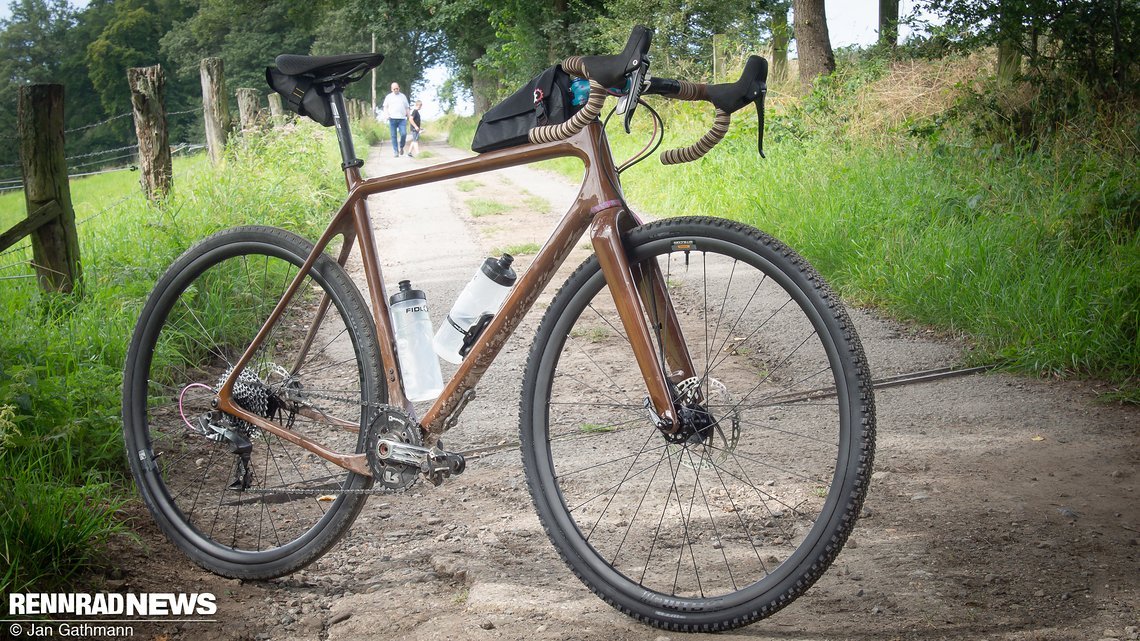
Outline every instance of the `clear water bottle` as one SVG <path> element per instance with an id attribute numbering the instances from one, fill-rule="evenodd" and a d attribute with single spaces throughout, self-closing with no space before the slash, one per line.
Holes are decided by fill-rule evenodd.
<path id="1" fill-rule="evenodd" d="M 500 258 L 487 258 L 461 293 L 434 338 L 435 353 L 446 361 L 457 364 L 462 362 L 479 336 L 501 306 L 518 277 L 511 267 L 513 257 L 504 253 Z"/>
<path id="2" fill-rule="evenodd" d="M 416 402 L 431 400 L 437 397 L 444 387 L 440 365 L 432 349 L 432 327 L 425 294 L 420 290 L 412 289 L 410 280 L 399 281 L 399 291 L 389 298 L 390 315 L 396 337 L 397 349 L 405 392 L 409 400 Z"/>

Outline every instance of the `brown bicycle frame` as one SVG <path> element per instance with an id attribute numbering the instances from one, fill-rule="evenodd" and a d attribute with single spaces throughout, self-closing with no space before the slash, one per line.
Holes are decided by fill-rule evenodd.
<path id="1" fill-rule="evenodd" d="M 401 405 L 411 414 L 413 409 L 404 392 L 372 223 L 365 202 L 366 197 L 402 188 L 436 182 L 561 157 L 578 157 L 585 165 L 584 179 L 577 198 L 522 276 L 436 401 L 420 420 L 426 445 L 432 446 L 455 422 L 478 382 L 568 255 L 577 241 L 587 231 L 641 372 L 659 428 L 674 432 L 679 426 L 668 382 L 696 374 L 658 266 L 630 268 L 621 235 L 642 222 L 626 207 L 602 124 L 594 122 L 567 140 L 521 146 L 424 168 L 363 180 L 357 166 L 344 167 L 349 194 L 271 314 L 235 366 L 217 396 L 217 408 L 257 426 L 349 470 L 371 476 L 365 454 L 334 452 L 308 437 L 275 424 L 238 406 L 231 397 L 237 376 L 251 360 L 322 253 L 338 234 L 344 237 L 338 260 L 343 266 L 355 240 L 359 245 L 372 306 L 390 404 Z M 646 310 L 651 308 L 662 326 L 653 328 L 662 336 L 663 353 L 670 369 L 666 370 L 653 344 Z M 299 367 L 330 302 L 325 295 L 294 370 Z M 359 430 L 356 422 L 334 420 L 335 424 Z"/>

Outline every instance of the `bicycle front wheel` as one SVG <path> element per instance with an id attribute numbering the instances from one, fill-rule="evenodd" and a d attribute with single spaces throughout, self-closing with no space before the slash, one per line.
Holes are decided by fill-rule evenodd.
<path id="1" fill-rule="evenodd" d="M 318 558 L 346 532 L 363 505 L 373 479 L 352 473 L 272 433 L 214 409 L 210 403 L 285 292 L 313 247 L 295 234 L 262 226 L 229 229 L 211 236 L 184 253 L 160 279 L 142 311 L 128 351 L 123 388 L 124 435 L 131 469 L 144 501 L 164 533 L 193 560 L 213 572 L 234 578 L 263 579 L 290 573 Z M 331 451 L 363 453 L 362 429 L 370 408 L 384 400 L 385 390 L 376 384 L 380 364 L 374 326 L 361 295 L 342 268 L 327 256 L 320 257 L 250 363 L 239 374 L 234 389 L 235 402 L 286 430 L 308 436 Z"/>
<path id="2" fill-rule="evenodd" d="M 567 281 L 546 312 L 530 355 L 521 404 L 521 439 L 527 478 L 542 523 L 566 563 L 596 594 L 620 610 L 656 626 L 687 631 L 727 629 L 747 624 L 781 609 L 806 590 L 832 562 L 851 531 L 865 495 L 873 458 L 875 421 L 871 382 L 861 346 L 843 306 L 813 269 L 790 249 L 755 229 L 720 219 L 680 218 L 646 225 L 629 232 L 626 245 L 631 264 L 639 274 L 656 274 L 661 286 L 644 307 L 684 428 L 679 436 L 657 429 L 646 407 L 646 388 L 596 258 L 589 258 Z M 678 373 L 669 345 L 679 341 L 665 333 L 678 326 L 694 367 L 689 376 Z M 671 302 L 677 321 L 665 319 L 661 297 Z"/>

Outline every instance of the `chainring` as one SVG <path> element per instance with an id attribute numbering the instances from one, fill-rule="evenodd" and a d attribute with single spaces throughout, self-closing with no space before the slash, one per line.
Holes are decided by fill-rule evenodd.
<path id="1" fill-rule="evenodd" d="M 367 428 L 366 441 L 366 450 L 367 460 L 375 482 L 375 486 L 384 491 L 402 491 L 412 486 L 420 476 L 419 467 L 381 459 L 378 450 L 379 440 L 396 440 L 410 445 L 423 446 L 420 426 L 405 411 L 393 406 L 383 405 L 378 407 Z"/>

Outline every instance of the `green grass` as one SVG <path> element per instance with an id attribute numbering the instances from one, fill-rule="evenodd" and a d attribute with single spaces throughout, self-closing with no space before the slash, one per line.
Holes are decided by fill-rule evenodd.
<path id="1" fill-rule="evenodd" d="M 754 137 L 743 131 L 701 162 L 674 168 L 650 167 L 623 180 L 623 187 L 635 203 L 654 203 L 652 212 L 659 215 L 699 214 L 728 216 L 768 231 L 802 253 L 849 299 L 890 310 L 895 316 L 970 336 L 977 347 L 976 360 L 1006 360 L 1023 371 L 1050 374 L 1091 373 L 1121 380 L 1140 377 L 1140 242 L 1134 229 L 1120 223 L 1140 187 L 1136 172 L 1110 156 L 1049 157 L 959 148 L 881 148 L 868 144 L 815 140 L 803 146 L 771 147 L 768 161 L 755 158 Z"/>
<path id="2" fill-rule="evenodd" d="M 43 294 L 30 277 L 30 250 L 23 247 L 0 258 L 0 370 L 0 549 L 0 593 L 56 586 L 99 559 L 100 543 L 123 529 L 114 512 L 124 499 L 134 495 L 127 476 L 121 433 L 119 398 L 125 350 L 139 310 L 162 270 L 193 242 L 217 230 L 239 224 L 269 224 L 288 228 L 311 237 L 323 229 L 344 191 L 334 137 L 314 126 L 302 126 L 293 134 L 274 132 L 233 144 L 222 167 L 214 168 L 204 158 L 176 159 L 174 193 L 159 206 L 146 203 L 132 173 L 123 172 L 76 180 L 72 190 L 79 228 L 83 280 L 82 295 Z"/>
<path id="3" fill-rule="evenodd" d="M 483 198 L 471 198 L 466 201 L 471 216 L 476 218 L 494 215 L 502 214 L 510 209 L 509 205 L 494 200 Z"/>
<path id="4" fill-rule="evenodd" d="M 602 341 L 606 339 L 610 336 L 610 332 L 603 328 L 596 327 L 594 328 L 577 328 L 571 329 L 570 336 L 577 338 L 583 338 L 589 342 L 593 343 Z"/>
<path id="5" fill-rule="evenodd" d="M 122 170 L 73 179 L 68 185 L 77 221 L 82 221 L 98 214 L 109 206 L 129 197 L 142 193 L 138 171 Z M 0 231 L 7 229 L 26 216 L 26 206 L 23 191 L 15 191 L 0 194 Z M 187 157 L 176 157 L 174 165 L 174 183 L 176 187 L 201 165 L 205 160 L 204 153 Z"/>
<path id="6" fill-rule="evenodd" d="M 622 174 L 622 187 L 633 205 L 654 216 L 707 215 L 737 219 L 771 233 L 807 258 L 849 301 L 967 338 L 973 362 L 1001 361 L 1017 371 L 1046 376 L 1096 376 L 1118 384 L 1111 398 L 1140 403 L 1140 184 L 1136 145 L 1112 131 L 1074 126 L 1045 140 L 1034 153 L 943 127 L 908 125 L 899 131 L 879 130 L 872 136 L 855 136 L 848 116 L 829 118 L 827 108 L 809 116 L 796 105 L 768 109 L 767 160 L 757 157 L 755 117 L 748 111 L 737 117 L 728 137 L 703 160 L 665 168 L 654 156 Z M 690 144 L 705 131 L 710 114 L 699 106 L 674 104 L 663 110 L 668 130 L 662 149 Z M 610 142 L 618 163 L 640 149 L 647 134 L 644 123 L 631 136 L 610 127 Z M 577 159 L 558 159 L 544 164 L 576 181 L 583 173 Z M 473 120 L 455 125 L 453 144 L 464 147 L 475 127 Z M 1136 113 L 1125 108 L 1117 119 L 1120 131 L 1138 131 Z M 803 104 L 819 107 L 816 97 Z"/>
<path id="7" fill-rule="evenodd" d="M 458 148 L 469 150 L 479 119 L 473 116 L 471 117 L 457 117 L 449 119 L 447 141 L 451 145 Z"/>
<path id="8" fill-rule="evenodd" d="M 468 179 L 465 179 L 457 181 L 456 186 L 461 192 L 470 192 L 484 185 L 483 183 L 475 180 Z"/>
<path id="9" fill-rule="evenodd" d="M 523 203 L 527 210 L 538 213 L 545 213 L 549 211 L 551 206 L 548 200 L 540 196 L 527 193 L 523 199 Z"/>
<path id="10" fill-rule="evenodd" d="M 531 242 L 519 244 L 510 245 L 493 249 L 491 254 L 499 255 L 506 253 L 515 256 L 533 255 L 537 253 L 541 247 L 538 243 Z"/>

